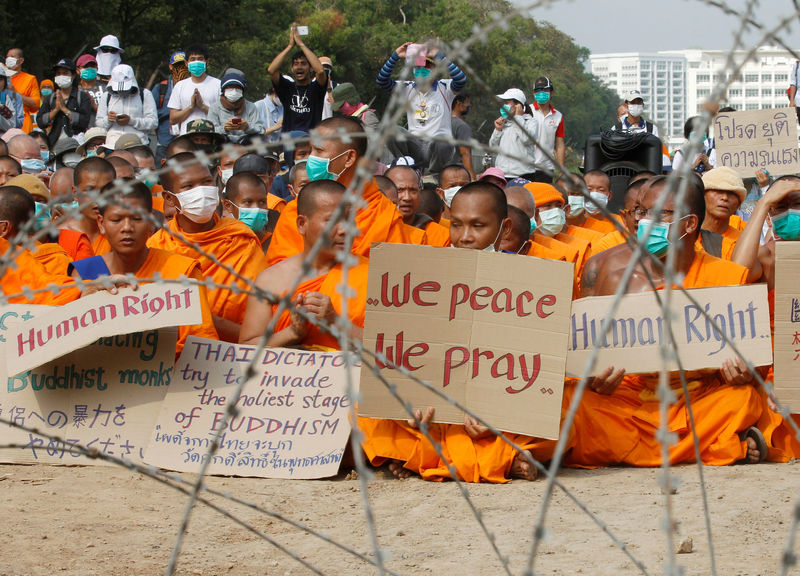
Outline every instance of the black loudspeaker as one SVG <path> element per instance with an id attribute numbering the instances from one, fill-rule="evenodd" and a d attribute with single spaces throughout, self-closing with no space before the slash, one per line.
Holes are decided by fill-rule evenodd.
<path id="1" fill-rule="evenodd" d="M 603 137 L 600 133 L 587 137 L 584 160 L 584 173 L 594 170 L 601 170 L 609 176 L 611 183 L 611 197 L 607 208 L 612 212 L 616 212 L 622 207 L 625 192 L 629 178 L 640 171 L 650 171 L 660 175 L 662 171 L 662 144 L 659 138 L 651 134 L 627 135 L 632 141 L 636 139 L 639 143 L 630 149 L 626 150 L 616 142 L 615 150 L 612 154 L 604 144 Z M 624 139 L 623 133 L 613 133 L 613 139 Z"/>

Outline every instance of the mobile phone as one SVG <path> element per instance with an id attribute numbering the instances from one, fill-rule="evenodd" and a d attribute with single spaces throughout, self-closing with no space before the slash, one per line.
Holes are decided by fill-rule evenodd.
<path id="1" fill-rule="evenodd" d="M 412 43 L 407 47 L 406 60 L 413 60 L 413 65 L 416 67 L 424 67 L 426 64 L 426 60 L 428 49 L 425 44 L 418 44 Z"/>
<path id="2" fill-rule="evenodd" d="M 126 114 L 118 114 L 117 117 L 117 119 L 127 119 L 130 117 Z"/>
<path id="3" fill-rule="evenodd" d="M 240 124 L 242 121 L 242 119 L 240 118 L 232 118 L 231 121 L 232 124 Z"/>
<path id="4" fill-rule="evenodd" d="M 309 35 L 309 30 L 308 26 L 297 26 L 297 33 L 302 36 L 306 36 Z"/>

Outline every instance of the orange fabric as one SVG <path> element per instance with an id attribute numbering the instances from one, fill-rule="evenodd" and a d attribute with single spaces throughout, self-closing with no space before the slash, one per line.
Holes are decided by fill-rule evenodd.
<path id="1" fill-rule="evenodd" d="M 739 216 L 735 214 L 732 214 L 729 219 L 729 226 L 740 232 L 743 231 L 747 224 L 747 221 L 744 220 Z"/>
<path id="2" fill-rule="evenodd" d="M 577 261 L 579 252 L 575 247 L 550 237 L 540 234 L 535 234 L 532 240 L 533 244 L 543 246 L 549 249 L 553 252 L 558 255 L 558 259 L 564 259 L 565 261 L 574 263 Z"/>
<path id="3" fill-rule="evenodd" d="M 81 232 L 72 230 L 63 229 L 59 230 L 58 243 L 67 253 L 73 261 L 79 260 L 91 257 L 95 255 L 92 249 L 92 245 L 87 235 Z"/>
<path id="4" fill-rule="evenodd" d="M 587 214 L 585 222 L 581 226 L 581 227 L 596 231 L 602 234 L 607 234 L 616 230 L 615 226 L 611 221 L 604 218 L 599 219 L 588 215 Z M 619 216 L 615 217 L 619 220 Z"/>
<path id="5" fill-rule="evenodd" d="M 449 229 L 450 228 L 451 222 L 450 220 L 445 218 L 441 218 L 439 222 L 439 224 Z"/>
<path id="6" fill-rule="evenodd" d="M 348 300 L 347 311 L 350 321 L 355 325 L 363 328 L 364 324 L 367 294 L 368 260 L 359 256 L 359 263 L 348 270 L 347 283 L 355 292 L 355 296 Z M 339 290 L 342 283 L 342 271 L 341 264 L 337 264 L 329 273 L 300 283 L 292 296 L 292 300 L 299 294 L 305 292 L 319 292 L 326 295 L 330 298 L 337 315 L 341 315 L 342 307 L 342 298 Z M 301 345 L 305 347 L 322 347 L 330 349 L 341 349 L 338 339 L 328 333 L 321 331 L 317 326 L 311 325 L 306 336 Z M 275 327 L 275 333 L 283 330 L 291 324 L 291 318 L 289 310 L 284 310 Z M 277 303 L 273 308 L 273 315 L 277 310 Z"/>
<path id="7" fill-rule="evenodd" d="M 565 203 L 564 195 L 551 184 L 539 182 L 530 182 L 524 185 L 524 186 L 534 197 L 535 206 L 538 208 L 546 204 L 557 201 L 563 206 Z"/>
<path id="8" fill-rule="evenodd" d="M 27 250 L 19 250 L 11 247 L 7 240 L 0 238 L 0 256 L 4 256 L 12 250 L 16 255 L 13 259 L 13 265 L 5 265 L 0 285 L 5 296 L 20 295 L 9 299 L 9 303 L 20 303 L 48 305 L 62 305 L 75 300 L 80 296 L 80 292 L 71 276 L 50 274 L 40 262 Z M 51 285 L 56 285 L 55 294 L 49 290 L 33 293 L 30 298 L 21 294 L 25 288 L 36 290 L 45 288 Z"/>
<path id="9" fill-rule="evenodd" d="M 53 243 L 38 243 L 36 251 L 33 254 L 34 258 L 42 264 L 47 272 L 53 275 L 58 275 L 67 276 L 69 264 L 73 261 L 64 249 L 59 244 Z"/>
<path id="10" fill-rule="evenodd" d="M 357 255 L 368 257 L 372 243 L 383 242 L 411 244 L 427 244 L 427 238 L 424 231 L 405 224 L 400 213 L 392 202 L 381 193 L 374 180 L 365 185 L 362 195 L 368 206 L 358 210 L 355 217 L 356 224 L 360 231 L 359 236 L 354 240 L 352 252 Z M 303 251 L 303 239 L 297 229 L 297 207 L 295 198 L 287 204 L 277 222 L 267 254 L 268 265 L 270 266 Z"/>
<path id="11" fill-rule="evenodd" d="M 425 232 L 429 245 L 443 247 L 450 245 L 450 236 L 449 229 L 435 222 L 429 222 L 425 228 Z"/>
<path id="12" fill-rule="evenodd" d="M 527 255 L 540 258 L 553 260 L 566 261 L 566 257 L 564 254 L 543 245 L 531 242 L 530 248 Z"/>
<path id="13" fill-rule="evenodd" d="M 278 196 L 268 193 L 267 196 L 267 208 L 275 211 L 282 212 L 286 205 L 286 201 L 282 198 Z"/>
<path id="14" fill-rule="evenodd" d="M 594 255 L 626 242 L 626 236 L 618 230 L 617 230 L 605 235 L 592 245 L 592 250 L 591 254 Z"/>
<path id="15" fill-rule="evenodd" d="M 101 255 L 106 253 L 111 252 L 111 247 L 109 242 L 104 234 L 99 234 L 92 243 L 92 248 L 94 255 Z"/>
<path id="16" fill-rule="evenodd" d="M 24 96 L 32 98 L 36 101 L 36 107 L 31 107 L 25 104 L 24 109 L 24 122 L 21 130 L 29 134 L 34 124 L 30 114 L 35 114 L 38 110 L 41 104 L 41 100 L 38 82 L 36 76 L 20 71 L 10 78 L 15 91 Z"/>
<path id="17" fill-rule="evenodd" d="M 203 277 L 208 278 L 218 285 L 227 286 L 237 286 L 244 291 L 238 294 L 227 288 L 208 288 L 208 300 L 213 314 L 240 324 L 244 314 L 249 285 L 246 281 L 238 278 L 240 276 L 252 282 L 260 272 L 266 268 L 266 261 L 258 239 L 249 227 L 237 220 L 226 218 L 221 219 L 214 215 L 215 226 L 211 230 L 197 233 L 188 233 L 180 228 L 177 218 L 173 218 L 166 229 L 161 229 L 149 239 L 147 245 L 151 248 L 159 248 L 197 260 L 200 264 Z M 232 269 L 236 274 L 231 273 L 224 267 L 214 262 L 208 255 L 213 256 L 226 267 Z M 194 247 L 195 243 L 200 251 Z"/>
<path id="18" fill-rule="evenodd" d="M 152 200 L 152 208 L 162 213 L 163 215 L 164 209 L 164 198 L 159 196 L 153 195 Z"/>
<path id="19" fill-rule="evenodd" d="M 582 411 L 573 432 L 572 451 L 565 457 L 565 466 L 590 467 L 621 463 L 639 466 L 657 466 L 661 464 L 661 447 L 657 437 L 660 419 L 660 408 L 656 391 L 658 375 L 632 375 L 626 375 L 618 389 L 610 397 L 586 390 L 581 400 Z M 752 386 L 733 386 L 724 384 L 718 369 L 686 372 L 691 405 L 703 463 L 713 465 L 726 465 L 742 459 L 747 455 L 746 443 L 739 438 L 738 433 L 755 424 L 761 416 L 764 404 L 758 390 Z M 743 284 L 748 273 L 744 267 L 698 252 L 684 280 L 684 288 L 695 288 Z M 679 373 L 673 373 L 670 381 L 678 400 L 668 409 L 668 428 L 678 439 L 669 451 L 672 464 L 695 461 L 694 440 L 691 434 L 686 400 L 683 396 Z"/>
<path id="20" fill-rule="evenodd" d="M 555 239 L 572 247 L 578 252 L 575 259 L 573 293 L 574 298 L 579 295 L 580 280 L 583 268 L 590 252 L 590 242 L 582 238 L 576 237 L 564 232 L 555 235 Z"/>
<path id="21" fill-rule="evenodd" d="M 741 232 L 730 225 L 727 230 L 723 233 L 722 237 L 721 258 L 728 261 L 732 260 L 732 255 Z M 700 251 L 706 251 L 702 243 L 702 237 L 699 235 L 695 245 L 695 250 Z"/>
<path id="22" fill-rule="evenodd" d="M 135 274 L 136 278 L 145 279 L 153 279 L 158 272 L 163 279 L 172 280 L 178 279 L 183 276 L 201 281 L 203 280 L 200 264 L 197 260 L 160 249 L 150 247 L 146 261 Z M 187 337 L 191 335 L 217 340 L 219 337 L 213 323 L 213 319 L 208 300 L 208 293 L 205 286 L 199 286 L 202 315 L 202 323 L 198 325 L 186 326 L 180 326 L 178 330 L 178 339 L 176 349 L 176 357 L 180 355 Z"/>

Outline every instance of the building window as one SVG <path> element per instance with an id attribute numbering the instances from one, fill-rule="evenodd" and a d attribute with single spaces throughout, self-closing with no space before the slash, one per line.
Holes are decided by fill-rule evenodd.
<path id="1" fill-rule="evenodd" d="M 745 93 L 746 97 L 758 97 L 759 93 L 758 89 L 746 89 Z"/>
<path id="2" fill-rule="evenodd" d="M 747 104 L 746 106 L 746 110 L 759 110 L 760 108 L 760 106 L 759 105 L 754 103 L 755 104 Z"/>
<path id="3" fill-rule="evenodd" d="M 771 88 L 762 88 L 762 95 L 765 96 L 772 96 L 772 94 L 773 92 Z"/>
<path id="4" fill-rule="evenodd" d="M 758 74 L 749 74 L 745 75 L 745 82 L 752 82 L 754 83 L 759 81 L 759 77 Z"/>
<path id="5" fill-rule="evenodd" d="M 740 97 L 742 94 L 742 90 L 740 89 L 730 89 L 728 93 L 729 97 Z"/>
<path id="6" fill-rule="evenodd" d="M 775 74 L 774 77 L 775 82 L 783 82 L 788 81 L 788 74 Z"/>
<path id="7" fill-rule="evenodd" d="M 771 82 L 773 78 L 772 74 L 762 74 L 762 78 L 761 76 L 763 82 Z"/>
<path id="8" fill-rule="evenodd" d="M 709 82 L 710 80 L 710 75 L 708 74 L 698 74 L 696 77 L 696 81 L 699 82 Z"/>
<path id="9" fill-rule="evenodd" d="M 698 89 L 697 92 L 697 98 L 706 97 L 710 95 L 710 89 Z"/>

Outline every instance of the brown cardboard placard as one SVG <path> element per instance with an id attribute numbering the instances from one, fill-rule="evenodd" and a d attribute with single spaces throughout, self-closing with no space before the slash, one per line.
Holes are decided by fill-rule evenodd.
<path id="1" fill-rule="evenodd" d="M 782 404 L 788 405 L 793 413 L 800 413 L 800 242 L 779 241 L 775 243 L 775 286 L 774 379 L 775 393 Z"/>
<path id="2" fill-rule="evenodd" d="M 555 439 L 559 431 L 573 273 L 571 264 L 529 257 L 469 250 L 378 243 L 371 248 L 364 349 L 385 354 L 392 363 L 408 368 L 416 377 L 435 386 L 497 428 L 505 431 Z M 436 407 L 435 421 L 463 425 L 465 413 L 393 368 L 379 362 L 379 373 L 388 383 L 397 385 L 399 395 L 415 408 Z M 408 419 L 408 413 L 379 378 L 366 365 L 362 367 L 359 415 L 385 419 Z"/>
<path id="3" fill-rule="evenodd" d="M 722 336 L 702 314 L 702 310 L 707 311 L 732 342 L 756 366 L 769 365 L 773 361 L 766 285 L 756 285 L 706 288 L 688 290 L 699 306 L 694 305 L 685 294 L 677 290 L 672 291 L 670 306 L 672 319 L 671 326 L 681 364 L 685 370 L 720 367 L 724 359 L 736 357 L 732 348 L 726 344 Z M 567 376 L 580 377 L 594 347 L 599 346 L 600 350 L 591 375 L 596 375 L 609 366 L 624 367 L 627 373 L 640 373 L 660 371 L 663 365 L 661 344 L 668 341 L 667 322 L 663 319 L 660 299 L 664 296 L 663 291 L 624 295 L 610 323 L 606 336 L 602 335 L 601 325 L 615 296 L 590 297 L 573 301 L 567 364 Z M 670 370 L 678 370 L 677 362 L 671 362 L 668 366 Z"/>
<path id="4" fill-rule="evenodd" d="M 217 452 L 211 459 L 208 474 L 279 478 L 305 479 L 328 477 L 336 474 L 350 433 L 350 400 L 346 393 L 345 359 L 342 353 L 269 348 L 258 351 L 254 346 L 239 345 L 189 336 L 176 367 L 172 384 L 162 406 L 145 455 L 146 463 L 181 472 L 198 472 L 225 414 L 227 402 L 253 358 L 257 356 L 256 375 L 247 382 L 237 405 L 238 411 L 223 435 Z M 358 389 L 358 362 L 354 356 L 351 371 L 354 394 Z"/>
<path id="5" fill-rule="evenodd" d="M 5 367 L 5 353 L 0 350 L 0 374 L 3 384 L 0 390 L 0 415 L 9 420 L 61 438 L 62 442 L 51 441 L 10 426 L 2 426 L 2 444 L 15 444 L 23 448 L 0 448 L 0 463 L 32 463 L 106 465 L 105 461 L 98 458 L 87 458 L 68 445 L 77 443 L 104 454 L 113 455 L 141 463 L 143 450 L 152 432 L 159 406 L 167 390 L 173 368 L 177 330 L 165 329 L 105 338 L 37 368 L 9 377 Z M 31 323 L 53 310 L 47 306 L 9 305 L 0 308 L 0 339 L 18 324 Z M 1 341 L 0 348 L 9 343 Z"/>
<path id="6" fill-rule="evenodd" d="M 146 284 L 135 290 L 123 288 L 115 295 L 104 290 L 59 307 L 52 307 L 49 312 L 17 326 L 8 332 L 6 351 L 7 371 L 12 374 L 20 373 L 42 365 L 67 353 L 84 347 L 100 338 L 167 327 L 201 324 L 202 320 L 199 290 L 197 286 L 182 287 L 174 285 Z"/>
<path id="7" fill-rule="evenodd" d="M 776 176 L 800 172 L 796 116 L 794 108 L 777 108 L 748 111 L 726 112 L 719 113 L 714 119 L 714 134 L 717 160 L 718 165 L 730 167 L 735 170 L 744 178 L 752 178 L 759 168 L 768 170 L 770 174 Z"/>

